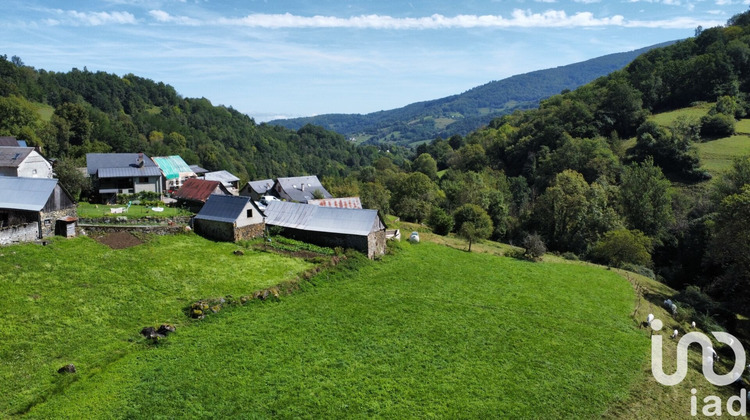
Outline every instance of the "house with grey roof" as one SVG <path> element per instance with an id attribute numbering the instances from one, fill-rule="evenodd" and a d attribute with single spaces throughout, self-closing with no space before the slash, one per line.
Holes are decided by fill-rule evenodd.
<path id="1" fill-rule="evenodd" d="M 339 247 L 356 249 L 364 253 L 371 259 L 384 254 L 386 247 L 386 225 L 379 216 L 377 210 L 336 208 L 289 202 L 271 201 L 265 211 L 266 217 L 266 225 L 283 227 L 283 234 L 298 240 L 328 247 Z"/>
<path id="2" fill-rule="evenodd" d="M 24 143 L 23 145 L 15 138 L 17 137 L 9 136 L 0 136 L 0 146 L 11 147 L 27 147 Z"/>
<path id="3" fill-rule="evenodd" d="M 149 157 L 142 153 L 90 153 L 86 155 L 87 161 L 87 173 L 92 179 L 95 189 L 106 202 L 113 201 L 118 194 L 136 194 L 142 192 L 152 192 L 162 195 L 163 176 L 161 170 Z"/>
<path id="4" fill-rule="evenodd" d="M 26 177 L 33 178 L 52 178 L 53 174 L 52 165 L 40 154 L 33 147 L 26 147 L 0 146 L 0 176 Z"/>
<path id="5" fill-rule="evenodd" d="M 249 196 L 254 199 L 252 200 L 259 201 L 263 195 L 269 195 L 273 190 L 274 183 L 273 179 L 264 179 L 262 180 L 250 181 L 239 191 L 239 195 L 245 196 Z"/>
<path id="6" fill-rule="evenodd" d="M 283 178 L 278 178 L 273 186 L 273 190 L 278 197 L 284 200 L 302 203 L 306 203 L 310 200 L 315 199 L 323 199 L 332 198 L 332 196 L 322 185 L 319 179 L 314 175 L 312 176 L 289 177 Z"/>
<path id="7" fill-rule="evenodd" d="M 193 219 L 193 227 L 196 233 L 206 238 L 213 240 L 235 242 L 241 240 L 251 239 L 263 235 L 265 228 L 265 217 L 251 198 L 246 196 L 217 195 L 213 194 L 208 199 L 200 211 Z"/>
<path id="8" fill-rule="evenodd" d="M 208 172 L 204 174 L 203 179 L 210 181 L 218 181 L 222 183 L 233 195 L 237 195 L 239 190 L 239 183 L 240 179 L 226 170 L 219 170 L 221 171 Z"/>
<path id="9" fill-rule="evenodd" d="M 66 230 L 69 223 L 76 220 L 76 203 L 70 195 L 59 183 L 57 179 L 43 178 L 5 177 L 0 176 L 0 244 L 4 245 L 19 242 L 38 240 L 55 234 L 62 226 Z"/>

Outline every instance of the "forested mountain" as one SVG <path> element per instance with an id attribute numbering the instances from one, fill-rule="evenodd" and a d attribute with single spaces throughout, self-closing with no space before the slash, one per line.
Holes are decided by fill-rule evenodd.
<path id="1" fill-rule="evenodd" d="M 183 98 L 171 86 L 129 74 L 121 77 L 113 74 L 74 69 L 65 73 L 50 72 L 27 66 L 17 57 L 0 56 L 0 133 L 27 140 L 30 144 L 42 147 L 44 155 L 85 167 L 84 154 L 91 152 L 144 152 L 151 156 L 179 154 L 190 164 L 199 164 L 209 170 L 226 169 L 244 180 L 259 178 L 307 174 L 340 175 L 364 165 L 371 164 L 380 153 L 376 147 L 356 147 L 340 135 L 318 127 L 308 126 L 295 131 L 273 125 L 257 124 L 249 117 L 229 107 L 212 105 L 206 98 Z M 397 149 L 391 147 L 390 154 L 397 153 Z"/>
<path id="2" fill-rule="evenodd" d="M 639 55 L 652 49 L 672 44 L 668 42 L 632 51 L 608 55 L 564 66 L 517 75 L 498 81 L 493 81 L 460 94 L 439 99 L 411 104 L 401 108 L 367 114 L 328 114 L 309 117 L 271 121 L 270 123 L 297 130 L 307 124 L 318 125 L 342 134 L 350 138 L 361 138 L 367 144 L 392 143 L 406 145 L 439 137 L 448 138 L 455 134 L 464 135 L 487 124 L 494 118 L 511 113 L 515 110 L 529 109 L 538 106 L 540 100 L 567 90 L 574 89 L 597 78 L 622 68 Z"/>

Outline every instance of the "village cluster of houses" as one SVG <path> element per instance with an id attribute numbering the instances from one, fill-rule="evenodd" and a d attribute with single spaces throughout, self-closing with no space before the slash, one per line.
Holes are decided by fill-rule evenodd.
<path id="1" fill-rule="evenodd" d="M 194 165 L 189 165 L 179 156 L 149 157 L 142 153 L 91 153 L 86 156 L 86 173 L 91 179 L 94 192 L 103 203 L 114 203 L 118 195 L 152 192 L 196 213 L 192 223 L 196 233 L 213 240 L 236 241 L 264 235 L 267 226 L 277 226 L 288 236 L 307 242 L 330 247 L 355 248 L 372 258 L 385 252 L 386 226 L 376 210 L 363 209 L 359 197 L 333 198 L 315 175 L 251 181 L 240 187 L 238 177 L 226 171 L 211 172 Z M 54 177 L 52 164 L 36 150 L 11 137 L 0 137 L 0 245 L 18 242 L 39 240 L 52 235 L 75 236 L 77 218 L 75 201 Z"/>

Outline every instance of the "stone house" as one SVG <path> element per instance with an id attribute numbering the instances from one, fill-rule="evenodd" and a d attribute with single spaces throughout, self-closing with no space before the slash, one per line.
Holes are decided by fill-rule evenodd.
<path id="1" fill-rule="evenodd" d="M 87 173 L 91 177 L 95 189 L 106 202 L 112 202 L 118 194 L 136 194 L 142 192 L 153 192 L 161 196 L 163 189 L 162 172 L 152 159 L 142 153 L 90 153 L 86 155 L 87 165 Z"/>
<path id="2" fill-rule="evenodd" d="M 24 177 L 35 178 L 53 178 L 53 173 L 52 165 L 40 154 L 33 147 L 16 147 L 0 146 L 0 176 Z"/>
<path id="3" fill-rule="evenodd" d="M 193 218 L 193 226 L 196 233 L 206 238 L 221 241 L 235 242 L 262 236 L 265 230 L 265 217 L 250 197 L 223 195 L 211 195 L 197 215 Z"/>

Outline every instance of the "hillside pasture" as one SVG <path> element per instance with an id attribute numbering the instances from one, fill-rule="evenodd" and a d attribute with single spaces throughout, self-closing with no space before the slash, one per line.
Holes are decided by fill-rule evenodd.
<path id="1" fill-rule="evenodd" d="M 91 383 L 106 374 L 111 363 L 131 355 L 137 359 L 145 353 L 139 332 L 142 327 L 168 323 L 177 325 L 178 331 L 192 323 L 183 311 L 191 302 L 206 298 L 248 294 L 292 278 L 313 265 L 302 260 L 244 249 L 245 255 L 235 256 L 236 244 L 211 242 L 193 234 L 142 238 L 146 243 L 124 249 L 114 250 L 87 237 L 54 240 L 46 246 L 27 244 L 0 248 L 0 318 L 0 380 L 4 392 L 0 393 L 0 418 L 21 413 L 65 390 L 73 382 Z M 61 375 L 55 371 L 68 363 L 74 363 L 78 371 L 75 375 Z M 78 418 L 90 418 L 84 412 Z"/>
<path id="2" fill-rule="evenodd" d="M 628 390 L 639 377 L 648 353 L 648 340 L 629 317 L 633 309 L 633 290 L 630 284 L 612 271 L 576 264 L 534 263 L 458 250 L 426 242 L 414 245 L 403 244 L 397 254 L 376 262 L 355 257 L 332 272 L 323 272 L 301 291 L 276 302 L 260 302 L 219 312 L 172 335 L 163 344 L 148 347 L 135 340 L 131 345 L 143 350 L 123 354 L 94 376 L 83 369 L 79 379 L 28 412 L 31 418 L 66 417 L 184 417 L 223 418 L 227 417 L 338 418 L 346 417 L 589 418 L 600 416 L 613 404 L 628 398 Z"/>

